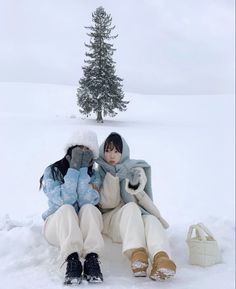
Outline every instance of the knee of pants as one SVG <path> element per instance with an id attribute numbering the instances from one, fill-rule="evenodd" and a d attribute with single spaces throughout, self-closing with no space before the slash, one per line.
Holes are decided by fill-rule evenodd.
<path id="1" fill-rule="evenodd" d="M 145 226 L 150 225 L 155 225 L 156 227 L 157 228 L 161 230 L 165 230 L 164 229 L 160 221 L 155 216 L 151 215 L 147 214 L 149 215 L 143 215 L 142 217 L 144 221 L 145 225 Z"/>
<path id="2" fill-rule="evenodd" d="M 63 214 L 68 214 L 72 213 L 72 214 L 76 213 L 75 209 L 72 205 L 68 204 L 65 204 L 61 206 L 57 211 Z"/>
<path id="3" fill-rule="evenodd" d="M 123 212 L 126 211 L 139 214 L 140 215 L 141 215 L 141 211 L 138 205 L 134 202 L 130 202 L 126 204 L 123 206 Z"/>
<path id="4" fill-rule="evenodd" d="M 97 214 L 101 214 L 98 208 L 95 206 L 91 204 L 86 204 L 82 206 L 79 211 L 79 215 L 88 213 L 93 212 L 95 212 Z"/>

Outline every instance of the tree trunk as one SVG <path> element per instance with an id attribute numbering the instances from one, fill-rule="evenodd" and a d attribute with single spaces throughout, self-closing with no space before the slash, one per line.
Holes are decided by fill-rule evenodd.
<path id="1" fill-rule="evenodd" d="M 103 111 L 98 111 L 97 114 L 97 120 L 96 118 L 97 123 L 103 123 L 102 112 Z"/>

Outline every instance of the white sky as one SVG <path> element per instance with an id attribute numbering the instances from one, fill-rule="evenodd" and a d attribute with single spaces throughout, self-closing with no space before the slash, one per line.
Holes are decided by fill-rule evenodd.
<path id="1" fill-rule="evenodd" d="M 117 62 L 117 74 L 124 79 L 124 91 L 147 93 L 234 93 L 234 69 L 235 61 L 234 57 L 235 31 L 234 25 L 235 17 L 233 0 L 121 0 L 101 0 L 0 0 L 0 81 L 17 81 L 67 84 L 76 85 L 82 74 L 82 68 L 86 49 L 84 45 L 90 39 L 86 36 L 87 30 L 83 27 L 91 24 L 91 13 L 101 4 L 113 19 L 113 24 L 117 26 L 114 32 L 119 34 L 118 38 L 113 42 L 116 50 L 114 58 Z"/>

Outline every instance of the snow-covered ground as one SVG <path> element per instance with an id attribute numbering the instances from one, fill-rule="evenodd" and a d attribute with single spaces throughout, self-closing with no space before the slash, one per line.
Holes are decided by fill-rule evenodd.
<path id="1" fill-rule="evenodd" d="M 152 179 L 155 202 L 171 226 L 168 232 L 172 250 L 172 256 L 177 264 L 177 275 L 173 280 L 165 282 L 154 282 L 147 278 L 133 278 L 131 274 L 128 261 L 120 253 L 120 244 L 113 244 L 106 238 L 106 246 L 101 259 L 105 282 L 101 285 L 95 285 L 101 288 L 138 288 L 213 289 L 217 288 L 234 289 L 235 273 L 235 229 L 234 212 L 235 206 L 234 187 L 235 159 L 234 148 L 235 142 L 234 111 L 235 103 L 233 95 L 141 95 L 126 93 L 130 103 L 126 112 L 120 113 L 115 119 L 106 119 L 104 124 L 98 124 L 92 119 L 86 119 L 79 114 L 76 104 L 76 87 L 19 83 L 0 83 L 1 180 L 0 197 L 0 289 L 62 288 L 63 270 L 57 260 L 57 249 L 48 245 L 41 234 L 43 222 L 40 215 L 47 207 L 47 201 L 43 193 L 38 191 L 39 179 L 47 165 L 62 157 L 64 145 L 72 132 L 80 127 L 96 130 L 100 144 L 111 131 L 117 131 L 125 137 L 130 146 L 132 158 L 144 159 L 152 165 Z M 219 243 L 224 263 L 206 268 L 188 265 L 188 248 L 185 241 L 189 225 L 202 221 L 214 234 Z M 79 287 L 91 287 L 86 282 Z"/>

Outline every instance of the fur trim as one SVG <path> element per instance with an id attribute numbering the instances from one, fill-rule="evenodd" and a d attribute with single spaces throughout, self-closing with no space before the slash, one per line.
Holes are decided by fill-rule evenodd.
<path id="1" fill-rule="evenodd" d="M 83 145 L 87 147 L 93 152 L 94 158 L 94 159 L 98 158 L 99 152 L 99 148 L 98 143 L 97 136 L 93 131 L 87 130 L 79 130 L 73 133 L 73 134 L 69 139 L 64 149 L 65 149 L 65 154 L 69 148 L 76 145 Z"/>

